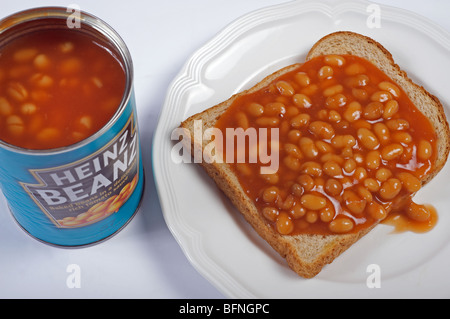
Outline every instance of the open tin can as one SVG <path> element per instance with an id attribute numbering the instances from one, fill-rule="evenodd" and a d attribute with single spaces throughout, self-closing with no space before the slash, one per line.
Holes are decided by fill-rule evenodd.
<path id="1" fill-rule="evenodd" d="M 5 139 L 0 138 L 0 186 L 13 217 L 22 228 L 33 237 L 41 241 L 55 246 L 76 247 L 97 243 L 115 234 L 127 224 L 138 210 L 144 188 L 144 174 L 142 164 L 133 83 L 133 67 L 130 54 L 123 40 L 109 25 L 93 15 L 80 11 L 74 15 L 74 11 L 61 7 L 44 7 L 22 11 L 7 17 L 0 21 L 0 60 L 4 47 L 17 40 L 31 34 L 38 37 L 40 33 L 52 30 L 64 30 L 69 34 L 87 36 L 96 44 L 108 51 L 121 66 L 124 76 L 123 92 L 109 118 L 95 132 L 71 144 L 43 149 L 17 145 Z M 12 120 L 6 110 L 3 119 L 0 113 L 0 124 L 8 126 Z M 70 130 L 66 130 L 63 134 L 71 134 Z M 27 97 L 32 98 L 31 92 Z"/>

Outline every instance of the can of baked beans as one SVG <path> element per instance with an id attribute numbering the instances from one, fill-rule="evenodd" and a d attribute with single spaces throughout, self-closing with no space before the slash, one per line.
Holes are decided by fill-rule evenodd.
<path id="1" fill-rule="evenodd" d="M 79 10 L 60 7 L 42 7 L 19 12 L 0 20 L 0 186 L 13 217 L 28 234 L 42 242 L 60 247 L 79 247 L 100 242 L 114 235 L 128 223 L 138 210 L 144 188 L 144 174 L 142 164 L 133 83 L 133 67 L 130 54 L 123 40 L 108 24 L 93 15 Z"/>

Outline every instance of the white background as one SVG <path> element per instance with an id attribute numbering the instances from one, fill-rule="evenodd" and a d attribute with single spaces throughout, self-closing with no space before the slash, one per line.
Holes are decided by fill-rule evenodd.
<path id="1" fill-rule="evenodd" d="M 135 69 L 135 86 L 144 164 L 147 180 L 143 203 L 138 213 L 128 226 L 112 238 L 98 245 L 80 249 L 67 249 L 55 248 L 38 242 L 30 237 L 17 226 L 10 215 L 4 197 L 0 194 L 0 298 L 226 298 L 192 267 L 166 226 L 158 200 L 152 175 L 151 156 L 152 137 L 165 96 L 167 88 L 186 61 L 194 52 L 234 20 L 249 12 L 286 1 L 274 0 L 192 0 L 145 1 L 131 0 L 61 1 L 1 0 L 0 19 L 17 11 L 34 7 L 51 5 L 68 6 L 75 3 L 83 10 L 98 16 L 112 26 L 123 37 L 131 52 Z M 450 11 L 450 2 L 442 0 L 416 1 L 397 0 L 389 1 L 374 1 L 374 3 L 386 4 L 413 11 L 424 16 L 450 31 L 450 22 L 447 18 Z M 66 283 L 69 274 L 67 266 L 77 264 L 81 272 L 81 288 L 69 288 Z"/>

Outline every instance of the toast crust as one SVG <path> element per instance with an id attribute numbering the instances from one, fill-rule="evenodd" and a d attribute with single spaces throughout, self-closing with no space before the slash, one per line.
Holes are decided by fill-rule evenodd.
<path id="1" fill-rule="evenodd" d="M 286 260 L 289 267 L 302 277 L 311 278 L 315 276 L 322 270 L 324 266 L 330 263 L 376 226 L 376 224 L 357 233 L 338 235 L 316 235 L 312 234 L 290 235 L 281 235 L 277 232 L 263 219 L 250 199 L 245 192 L 228 164 L 222 163 L 202 161 L 201 165 L 207 173 L 259 235 L 266 241 Z M 438 136 L 438 154 L 434 170 L 423 183 L 429 182 L 443 167 L 447 159 L 450 148 L 449 136 L 450 132 L 442 104 L 436 97 L 429 93 L 422 87 L 415 84 L 408 78 L 406 73 L 395 64 L 391 54 L 380 44 L 369 38 L 359 34 L 344 31 L 331 34 L 321 39 L 312 47 L 307 56 L 307 60 L 320 55 L 331 54 L 351 54 L 366 58 L 381 69 L 404 90 L 421 112 L 429 118 Z M 180 127 L 185 128 L 190 134 L 192 151 L 197 147 L 203 148 L 207 142 L 194 139 L 194 120 L 202 120 L 203 130 L 213 127 L 223 112 L 240 96 L 254 92 L 266 86 L 278 77 L 298 67 L 301 64 L 294 64 L 281 69 L 268 76 L 251 88 L 234 95 L 227 100 L 200 113 L 193 115 L 181 123 Z M 427 104 L 418 106 L 418 102 Z"/>

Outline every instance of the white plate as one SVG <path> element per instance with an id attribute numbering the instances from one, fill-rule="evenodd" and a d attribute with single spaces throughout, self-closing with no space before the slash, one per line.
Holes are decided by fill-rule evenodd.
<path id="1" fill-rule="evenodd" d="M 169 88 L 153 141 L 153 155 L 154 175 L 166 223 L 194 267 L 223 293 L 231 298 L 365 298 L 450 297 L 450 278 L 448 271 L 450 264 L 449 230 L 450 224 L 450 197 L 446 188 L 450 177 L 448 164 L 437 177 L 418 194 L 415 201 L 432 203 L 441 215 L 438 224 L 431 232 L 424 234 L 405 233 L 391 234 L 392 227 L 381 225 L 371 232 L 324 269 L 316 278 L 307 280 L 299 277 L 289 269 L 285 261 L 254 232 L 215 185 L 196 164 L 176 163 L 170 155 L 175 142 L 171 140 L 171 132 L 187 117 L 227 99 L 233 94 L 251 86 L 273 71 L 294 62 L 303 61 L 310 47 L 321 37 L 334 31 L 343 30 L 355 31 L 373 38 L 385 46 L 393 55 L 397 63 L 417 82 L 439 97 L 445 105 L 449 105 L 448 75 L 450 71 L 450 34 L 421 16 L 402 10 L 380 5 L 380 28 L 369 27 L 374 21 L 370 16 L 378 7 L 369 7 L 369 2 L 347 1 L 334 5 L 321 1 L 294 1 L 253 12 L 233 22 L 191 57 Z M 370 265 L 376 265 L 380 271 L 381 287 L 369 288 L 372 276 Z"/>

